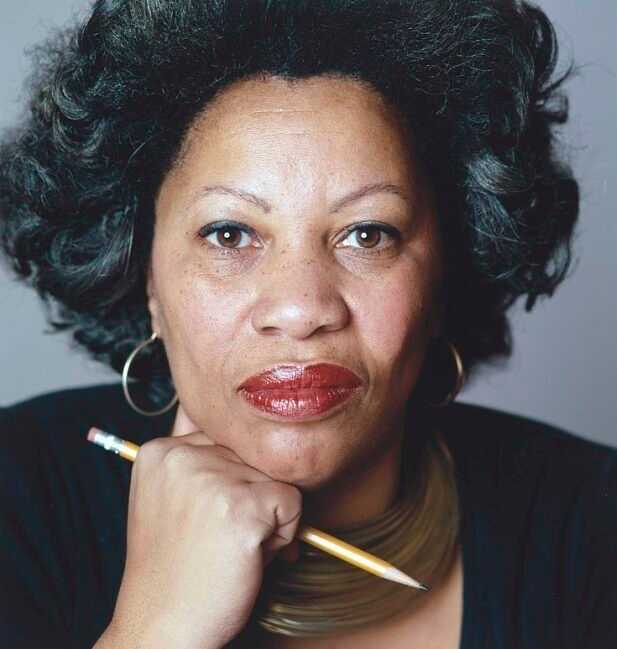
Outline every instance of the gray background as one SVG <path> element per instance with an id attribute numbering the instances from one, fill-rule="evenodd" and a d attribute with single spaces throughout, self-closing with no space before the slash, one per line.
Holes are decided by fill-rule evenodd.
<path id="1" fill-rule="evenodd" d="M 545 0 L 538 3 L 555 23 L 561 45 L 560 68 L 573 56 L 581 71 L 565 86 L 571 98 L 571 119 L 561 132 L 562 147 L 582 186 L 582 208 L 569 276 L 550 299 L 542 299 L 530 314 L 525 314 L 520 300 L 512 310 L 514 356 L 502 365 L 485 369 L 472 386 L 468 385 L 459 396 L 460 401 L 480 404 L 549 422 L 584 437 L 617 445 L 617 307 L 615 298 L 617 231 L 615 214 L 617 166 L 617 2 L 613 0 Z M 69 333 L 49 335 L 38 298 L 32 289 L 12 279 L 0 266 L 0 406 L 56 389 L 120 380 L 115 373 L 88 359 L 85 353 L 71 346 Z M 0 0 L 0 128 L 10 125 L 22 109 L 22 83 L 30 67 L 24 50 L 75 15 L 82 15 L 90 3 L 85 0 Z"/>

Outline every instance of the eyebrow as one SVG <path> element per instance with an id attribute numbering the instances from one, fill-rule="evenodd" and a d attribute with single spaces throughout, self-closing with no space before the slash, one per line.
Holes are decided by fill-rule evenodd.
<path id="1" fill-rule="evenodd" d="M 330 213 L 337 212 L 345 206 L 368 195 L 379 193 L 388 193 L 400 196 L 403 200 L 407 200 L 407 196 L 401 187 L 391 183 L 379 182 L 366 185 L 356 190 L 336 201 L 331 208 Z M 265 213 L 269 213 L 273 208 L 266 200 L 246 191 L 222 185 L 215 185 L 213 186 L 204 186 L 197 193 L 196 200 L 212 193 L 231 195 L 261 208 Z"/>

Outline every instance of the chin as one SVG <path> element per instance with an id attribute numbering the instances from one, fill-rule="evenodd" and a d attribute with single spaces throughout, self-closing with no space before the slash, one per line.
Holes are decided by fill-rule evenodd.
<path id="1" fill-rule="evenodd" d="M 303 491 L 315 491 L 326 485 L 334 479 L 333 469 L 313 462 L 303 461 L 303 458 L 293 456 L 287 463 L 278 457 L 276 462 L 268 461 L 263 462 L 256 460 L 253 466 L 273 479 L 277 481 L 292 484 Z"/>
<path id="2" fill-rule="evenodd" d="M 309 431 L 305 429 L 300 432 L 287 428 L 279 428 L 265 432 L 255 432 L 251 439 L 251 447 L 247 447 L 245 437 L 244 444 L 239 444 L 240 448 L 234 450 L 245 462 L 275 480 L 292 484 L 303 490 L 315 490 L 333 481 L 340 475 L 346 455 L 349 451 L 345 445 L 333 438 L 336 432 L 320 430 Z"/>
<path id="3" fill-rule="evenodd" d="M 283 476 L 278 477 L 273 477 L 273 479 L 279 482 L 283 482 L 294 486 L 303 493 L 309 493 L 319 491 L 326 484 L 315 480 L 316 479 L 308 477 L 300 478 L 291 478 Z"/>
<path id="4" fill-rule="evenodd" d="M 312 490 L 318 488 L 329 481 L 327 476 L 323 476 L 319 470 L 307 468 L 300 462 L 292 464 L 267 464 L 262 468 L 258 466 L 258 469 L 269 476 L 274 480 L 294 485 L 302 490 Z"/>

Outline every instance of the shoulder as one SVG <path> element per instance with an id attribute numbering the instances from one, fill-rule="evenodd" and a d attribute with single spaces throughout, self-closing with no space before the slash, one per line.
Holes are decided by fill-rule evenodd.
<path id="1" fill-rule="evenodd" d="M 160 418 L 146 417 L 134 411 L 126 402 L 120 382 L 80 387 L 73 387 L 40 394 L 8 405 L 0 409 L 0 433 L 2 437 L 2 445 L 6 446 L 7 440 L 12 437 L 30 440 L 48 438 L 55 444 L 70 444 L 78 437 L 80 441 L 85 438 L 90 427 L 95 426 L 117 434 L 124 434 L 140 444 L 154 436 L 162 435 L 170 421 L 170 412 Z"/>
<path id="2" fill-rule="evenodd" d="M 556 574 L 563 569 L 563 562 L 575 556 L 586 562 L 589 555 L 610 557 L 617 572 L 617 448 L 536 419 L 472 404 L 455 403 L 436 416 L 452 454 L 468 520 L 478 534 L 486 535 L 510 549 L 513 556 L 522 551 L 530 554 L 539 553 L 538 566 L 543 564 L 548 572 L 548 552 L 552 552 Z"/>
<path id="3" fill-rule="evenodd" d="M 469 464 L 477 466 L 488 463 L 498 471 L 511 477 L 524 476 L 530 477 L 533 471 L 551 471 L 559 475 L 579 478 L 600 472 L 615 471 L 617 463 L 617 447 L 588 438 L 583 435 L 532 417 L 469 403 L 455 402 L 435 415 L 454 451 Z M 604 431 L 586 431 L 586 434 L 600 434 Z"/>
<path id="4" fill-rule="evenodd" d="M 475 597 L 481 599 L 489 617 L 505 620 L 505 612 L 518 612 L 509 634 L 520 633 L 524 626 L 534 638 L 534 646 L 612 647 L 617 634 L 617 543 L 617 449 L 609 444 L 598 442 L 540 420 L 477 405 L 456 402 L 441 410 L 437 418 L 453 456 L 462 497 L 464 525 L 463 534 L 467 567 L 466 578 L 474 579 Z M 541 623 L 536 623 L 529 612 L 542 610 Z M 556 642 L 551 634 L 560 635 Z"/>
<path id="5" fill-rule="evenodd" d="M 559 543 L 559 535 L 569 529 L 570 542 L 580 541 L 583 537 L 617 535 L 617 448 L 536 419 L 473 404 L 455 403 L 436 416 L 453 457 L 461 490 L 471 517 L 479 525 L 489 524 L 502 537 L 521 539 L 534 537 L 539 544 L 551 536 L 553 543 Z"/>
<path id="6" fill-rule="evenodd" d="M 8 629 L 15 633 L 15 620 L 20 620 L 22 636 L 38 633 L 56 646 L 70 646 L 70 638 L 102 632 L 120 582 L 131 469 L 131 464 L 87 441 L 87 432 L 92 425 L 141 443 L 152 434 L 152 424 L 143 416 L 133 412 L 124 401 L 121 385 L 100 385 L 72 388 L 45 393 L 0 408 L 0 580 L 11 597 L 5 602 L 0 595 L 0 635 Z M 78 574 L 71 570 L 71 566 L 79 566 Z M 41 640 L 28 646 L 43 646 Z M 83 645 L 93 646 L 89 638 Z"/>
<path id="7" fill-rule="evenodd" d="M 70 388 L 41 394 L 9 405 L 0 410 L 0 535 L 11 540 L 11 552 L 17 553 L 20 539 L 47 539 L 61 534 L 68 547 L 68 531 L 80 529 L 85 524 L 89 530 L 99 527 L 98 542 L 121 530 L 128 491 L 132 464 L 87 441 L 89 428 L 95 426 L 141 445 L 161 433 L 151 419 L 133 411 L 125 401 L 121 384 L 100 384 L 94 386 Z M 86 534 L 82 542 L 86 544 L 93 539 Z M 44 544 L 42 551 L 48 552 Z"/>
<path id="8" fill-rule="evenodd" d="M 96 427 L 140 445 L 155 437 L 166 435 L 172 424 L 173 410 L 159 418 L 141 415 L 132 409 L 125 400 L 121 383 L 69 388 L 37 395 L 9 405 L 0 409 L 0 472 L 14 485 L 23 482 L 41 481 L 46 476 L 55 483 L 63 475 L 69 483 L 78 475 L 87 476 L 98 467 L 115 467 L 118 463 L 114 454 L 106 452 L 87 441 L 87 433 L 92 426 Z"/>

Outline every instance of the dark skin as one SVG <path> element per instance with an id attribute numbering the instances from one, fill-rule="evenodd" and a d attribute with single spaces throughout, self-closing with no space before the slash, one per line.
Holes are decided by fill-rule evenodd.
<path id="1" fill-rule="evenodd" d="M 296 485 L 303 493 L 303 518 L 317 527 L 328 528 L 367 520 L 388 508 L 398 490 L 402 437 L 413 433 L 413 421 L 403 421 L 403 409 L 416 384 L 431 337 L 439 337 L 442 325 L 443 251 L 432 189 L 414 156 L 409 135 L 398 116 L 371 87 L 349 79 L 311 78 L 293 86 L 283 79 L 240 81 L 221 94 L 191 128 L 179 164 L 165 177 L 156 201 L 156 227 L 147 286 L 153 328 L 164 342 L 180 404 L 170 436 L 202 431 L 212 442 L 232 449 L 244 462 L 276 480 Z M 349 367 L 363 379 L 363 388 L 341 409 L 316 421 L 281 423 L 250 409 L 235 392 L 240 382 L 250 375 L 283 361 L 331 361 Z M 404 640 L 429 637 L 420 629 L 458 611 L 454 595 L 461 585 L 456 565 L 449 586 L 427 593 L 427 605 L 417 612 L 415 629 Z M 338 644 L 272 636 L 272 647 L 349 647 L 342 638 Z M 223 185 L 251 193 L 270 204 L 266 209 L 225 192 L 204 192 L 203 188 Z M 229 219 L 246 226 L 247 232 L 234 228 L 200 237 L 204 225 Z M 361 188 L 379 183 L 388 186 L 333 210 L 336 202 Z M 363 231 L 349 229 L 369 222 L 374 225 Z M 356 636 L 350 643 L 361 648 Z"/>

